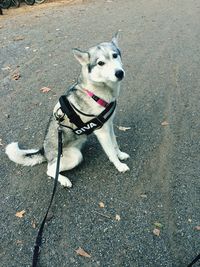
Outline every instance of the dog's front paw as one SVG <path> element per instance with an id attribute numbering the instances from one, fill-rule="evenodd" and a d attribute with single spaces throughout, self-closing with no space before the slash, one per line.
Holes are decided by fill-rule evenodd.
<path id="1" fill-rule="evenodd" d="M 118 154 L 118 158 L 121 160 L 126 160 L 131 157 L 127 154 L 128 153 L 122 152 L 120 151 Z"/>
<path id="2" fill-rule="evenodd" d="M 128 166 L 124 163 L 120 163 L 120 165 L 116 166 L 118 170 L 118 171 L 123 173 L 130 170 Z"/>
<path id="3" fill-rule="evenodd" d="M 59 175 L 59 176 L 58 180 L 63 187 L 66 187 L 71 188 L 72 186 L 72 184 L 70 180 L 66 177 L 62 175 Z"/>

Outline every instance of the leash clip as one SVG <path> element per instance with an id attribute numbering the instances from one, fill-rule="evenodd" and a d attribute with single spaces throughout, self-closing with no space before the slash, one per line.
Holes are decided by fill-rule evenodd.
<path id="1" fill-rule="evenodd" d="M 55 118 L 58 122 L 59 123 L 63 121 L 64 121 L 64 117 L 65 115 L 66 114 L 62 113 L 61 107 L 60 109 L 59 107 L 54 114 L 53 114 Z M 61 112 L 59 112 L 60 110 Z"/>

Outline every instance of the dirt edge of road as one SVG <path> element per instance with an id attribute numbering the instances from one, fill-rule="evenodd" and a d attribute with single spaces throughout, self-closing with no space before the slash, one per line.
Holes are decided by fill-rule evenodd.
<path id="1" fill-rule="evenodd" d="M 22 2 L 19 8 L 13 7 L 12 7 L 8 9 L 2 9 L 3 13 L 3 16 L 0 16 L 0 21 L 9 17 L 11 17 L 27 13 L 39 10 L 42 10 L 48 7 L 48 8 L 53 7 L 51 8 L 64 5 L 66 5 L 79 3 L 83 3 L 86 1 L 82 0 L 46 0 L 44 3 L 40 4 L 28 5 L 24 2 Z"/>

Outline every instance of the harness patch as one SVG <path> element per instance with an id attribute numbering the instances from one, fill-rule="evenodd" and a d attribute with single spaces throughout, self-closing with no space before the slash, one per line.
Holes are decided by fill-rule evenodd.
<path id="1" fill-rule="evenodd" d="M 74 130 L 74 132 L 78 135 L 82 135 L 80 134 L 85 133 L 89 130 L 93 129 L 95 127 L 96 129 L 97 125 L 98 124 L 96 124 L 92 122 L 87 124 L 81 128 Z"/>

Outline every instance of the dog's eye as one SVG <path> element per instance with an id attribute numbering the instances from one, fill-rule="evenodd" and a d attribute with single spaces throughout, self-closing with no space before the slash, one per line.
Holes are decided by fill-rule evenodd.
<path id="1" fill-rule="evenodd" d="M 99 66 L 103 66 L 105 63 L 106 62 L 100 61 L 98 63 Z"/>
<path id="2" fill-rule="evenodd" d="M 113 55 L 113 58 L 117 58 L 118 56 L 117 52 L 116 54 L 115 52 Z"/>

